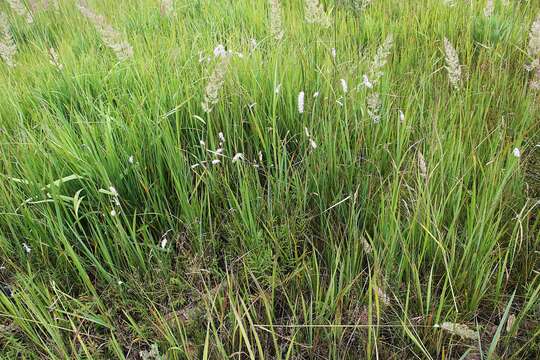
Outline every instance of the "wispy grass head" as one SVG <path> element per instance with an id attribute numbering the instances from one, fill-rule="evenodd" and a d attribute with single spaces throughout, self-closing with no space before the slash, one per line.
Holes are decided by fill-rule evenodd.
<path id="1" fill-rule="evenodd" d="M 86 2 L 81 0 L 76 4 L 79 10 L 94 26 L 100 35 L 102 40 L 115 54 L 120 61 L 127 60 L 133 56 L 133 50 L 130 44 L 124 39 L 122 34 L 111 26 L 106 20 L 105 17 L 96 13 L 90 8 Z"/>
<path id="2" fill-rule="evenodd" d="M 461 64 L 460 66 L 459 58 L 457 52 L 451 42 L 446 38 L 444 38 L 444 43 L 445 57 L 446 67 L 448 74 L 450 82 L 455 89 L 459 89 L 461 87 L 462 77 Z"/>
<path id="3" fill-rule="evenodd" d="M 322 4 L 320 4 L 319 0 L 305 0 L 305 18 L 307 22 L 313 24 L 317 24 L 323 27 L 329 27 L 332 25 L 332 21 L 329 15 L 326 13 Z"/>
<path id="4" fill-rule="evenodd" d="M 26 6 L 21 0 L 7 0 L 7 1 L 14 12 L 18 14 L 19 16 L 24 17 L 27 23 L 33 23 L 34 19 L 31 13 Z"/>
<path id="5" fill-rule="evenodd" d="M 17 47 L 12 35 L 8 19 L 6 14 L 0 11 L 0 30 L 1 34 L 0 43 L 0 56 L 2 59 L 8 66 L 13 67 L 15 66 L 14 57 L 17 51 Z"/>
<path id="6" fill-rule="evenodd" d="M 270 31 L 275 40 L 280 40 L 284 37 L 284 32 L 282 22 L 282 14 L 281 5 L 279 0 L 269 0 L 270 12 Z"/>

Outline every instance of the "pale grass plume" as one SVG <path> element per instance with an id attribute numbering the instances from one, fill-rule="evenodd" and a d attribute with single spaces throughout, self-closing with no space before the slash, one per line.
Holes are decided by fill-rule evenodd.
<path id="1" fill-rule="evenodd" d="M 231 58 L 231 53 L 225 53 L 219 57 L 219 61 L 213 71 L 206 86 L 205 91 L 204 101 L 202 103 L 203 112 L 210 113 L 219 100 L 219 93 L 225 81 L 225 79 L 230 62 Z"/>
<path id="2" fill-rule="evenodd" d="M 31 23 L 33 22 L 33 18 L 31 13 L 26 6 L 21 0 L 7 0 L 12 10 L 20 16 L 25 18 L 25 19 L 27 23 Z"/>
<path id="3" fill-rule="evenodd" d="M 471 330 L 467 325 L 463 324 L 454 323 L 448 322 L 443 323 L 434 325 L 435 328 L 440 328 L 454 335 L 457 335 L 464 339 L 479 340 L 479 335 L 478 331 Z"/>
<path id="4" fill-rule="evenodd" d="M 487 17 L 491 17 L 493 14 L 495 5 L 494 0 L 487 0 L 486 5 L 484 9 L 484 16 Z"/>
<path id="5" fill-rule="evenodd" d="M 366 238 L 362 236 L 360 239 L 361 244 L 364 251 L 364 252 L 368 255 L 372 253 L 372 249 L 371 245 L 367 240 Z"/>
<path id="6" fill-rule="evenodd" d="M 428 173 L 427 166 L 424 155 L 419 150 L 417 157 L 418 167 L 420 175 L 425 179 L 429 178 L 428 177 Z"/>
<path id="7" fill-rule="evenodd" d="M 379 287 L 377 284 L 373 284 L 373 289 L 375 292 L 378 298 L 381 303 L 387 306 L 391 305 L 391 300 L 389 295 L 385 292 L 383 288 Z"/>
<path id="8" fill-rule="evenodd" d="M 16 65 L 13 59 L 16 53 L 17 49 L 16 44 L 13 38 L 10 27 L 7 15 L 0 11 L 0 30 L 1 34 L 0 43 L 0 56 L 5 63 L 10 67 L 14 67 Z"/>
<path id="9" fill-rule="evenodd" d="M 34 14 L 39 11 L 44 10 L 44 2 L 39 0 L 27 0 L 32 14 Z"/>
<path id="10" fill-rule="evenodd" d="M 533 77 L 531 80 L 530 85 L 531 89 L 536 90 L 540 90 L 540 13 L 539 13 L 532 24 L 529 36 L 529 40 L 527 49 L 527 53 L 532 63 L 525 65 L 526 70 L 533 73 Z"/>
<path id="11" fill-rule="evenodd" d="M 59 2 L 58 0 L 51 0 L 52 5 L 55 10 L 59 10 L 60 9 Z"/>
<path id="12" fill-rule="evenodd" d="M 530 30 L 529 36 L 529 40 L 527 50 L 529 57 L 536 59 L 540 57 L 540 12 L 534 20 Z"/>
<path id="13" fill-rule="evenodd" d="M 348 85 L 346 80 L 344 79 L 340 79 L 340 81 L 342 89 L 343 92 L 346 93 L 348 92 Z"/>
<path id="14" fill-rule="evenodd" d="M 173 0 L 161 0 L 160 8 L 160 12 L 162 16 L 169 17 L 174 15 L 174 9 Z"/>
<path id="15" fill-rule="evenodd" d="M 80 12 L 94 25 L 102 40 L 109 48 L 113 50 L 119 61 L 127 60 L 133 56 L 133 50 L 130 44 L 126 41 L 121 33 L 113 28 L 106 20 L 105 17 L 96 13 L 83 1 L 79 1 L 77 5 Z"/>
<path id="16" fill-rule="evenodd" d="M 373 0 L 356 0 L 354 4 L 355 9 L 358 11 L 365 11 L 368 6 L 371 5 L 371 4 Z"/>
<path id="17" fill-rule="evenodd" d="M 381 105 L 380 94 L 375 92 L 368 95 L 367 100 L 367 108 L 368 114 L 371 119 L 374 123 L 379 123 L 381 119 L 380 111 Z"/>
<path id="18" fill-rule="evenodd" d="M 284 37 L 284 32 L 282 24 L 282 14 L 281 5 L 279 0 L 269 0 L 270 12 L 270 31 L 275 40 L 280 40 Z"/>
<path id="19" fill-rule="evenodd" d="M 511 332 L 511 330 L 516 320 L 516 318 L 515 314 L 510 314 L 510 316 L 508 318 L 506 325 L 506 331 L 507 333 Z"/>
<path id="20" fill-rule="evenodd" d="M 530 88 L 533 90 L 538 91 L 540 90 L 540 66 L 537 66 L 534 72 L 533 77 L 531 80 L 530 84 Z"/>
<path id="21" fill-rule="evenodd" d="M 389 34 L 386 38 L 384 42 L 379 47 L 369 67 L 368 73 L 363 75 L 363 85 L 369 88 L 373 88 L 379 81 L 384 74 L 382 70 L 387 63 L 393 46 L 393 35 Z"/>
<path id="22" fill-rule="evenodd" d="M 55 49 L 53 48 L 49 48 L 50 63 L 56 67 L 59 71 L 63 70 L 64 65 L 60 62 L 59 57 Z"/>
<path id="23" fill-rule="evenodd" d="M 51 2 L 48 0 L 28 0 L 32 14 L 34 14 L 41 11 L 45 11 L 49 9 Z M 58 5 L 57 1 L 54 1 L 53 5 L 55 6 L 55 9 L 57 9 Z"/>
<path id="24" fill-rule="evenodd" d="M 462 77 L 461 66 L 459 62 L 459 58 L 457 52 L 451 42 L 446 38 L 444 38 L 445 59 L 447 72 L 448 72 L 449 80 L 454 88 L 459 89 L 461 86 Z"/>
<path id="25" fill-rule="evenodd" d="M 331 26 L 332 22 L 330 16 L 325 12 L 324 7 L 320 4 L 319 0 L 305 0 L 305 18 L 307 23 L 313 24 L 317 24 L 323 27 L 327 28 Z"/>

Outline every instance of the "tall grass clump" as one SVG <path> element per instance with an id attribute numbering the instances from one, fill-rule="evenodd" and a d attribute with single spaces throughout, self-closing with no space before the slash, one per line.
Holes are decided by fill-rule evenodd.
<path id="1" fill-rule="evenodd" d="M 540 351 L 540 110 L 538 87 L 540 52 L 540 3 L 534 1 L 348 0 L 81 1 L 0 1 L 0 359 L 274 359 L 535 359 Z"/>

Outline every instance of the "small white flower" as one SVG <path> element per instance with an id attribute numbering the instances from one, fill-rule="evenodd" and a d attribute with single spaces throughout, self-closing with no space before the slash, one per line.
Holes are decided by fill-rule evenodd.
<path id="1" fill-rule="evenodd" d="M 399 118 L 400 122 L 404 122 L 405 120 L 405 116 L 402 110 L 399 110 Z"/>
<path id="2" fill-rule="evenodd" d="M 211 161 L 212 165 L 216 165 L 220 163 L 221 162 L 220 159 L 215 159 Z"/>
<path id="3" fill-rule="evenodd" d="M 166 246 L 168 242 L 168 239 L 167 238 L 163 238 L 161 241 L 160 245 L 163 250 Z"/>
<path id="4" fill-rule="evenodd" d="M 224 148 L 219 148 L 214 152 L 218 155 L 222 155 L 224 150 L 222 149 Z"/>
<path id="5" fill-rule="evenodd" d="M 219 132 L 218 135 L 218 137 L 221 143 L 224 143 L 225 142 L 225 138 L 223 133 L 221 132 Z"/>
<path id="6" fill-rule="evenodd" d="M 201 63 L 209 60 L 209 58 L 201 51 L 200 50 L 198 54 L 199 58 L 199 60 L 198 58 L 199 63 Z"/>
<path id="7" fill-rule="evenodd" d="M 307 127 L 304 127 L 305 134 L 308 139 L 308 141 L 310 145 L 313 149 L 315 149 L 317 148 L 317 144 L 316 143 L 311 136 L 311 135 Z"/>
<path id="8" fill-rule="evenodd" d="M 125 283 L 122 281 L 118 280 L 117 283 L 118 285 L 122 285 Z"/>
<path id="9" fill-rule="evenodd" d="M 340 80 L 342 89 L 344 93 L 347 93 L 348 91 L 348 85 L 345 79 L 342 79 Z"/>
<path id="10" fill-rule="evenodd" d="M 251 38 L 250 41 L 250 50 L 248 51 L 252 52 L 255 51 L 258 46 L 258 44 L 256 40 L 257 39 Z"/>
<path id="11" fill-rule="evenodd" d="M 320 93 L 318 90 L 317 93 L 316 91 L 313 95 L 313 98 L 315 98 L 319 97 Z"/>
<path id="12" fill-rule="evenodd" d="M 304 101 L 305 95 L 304 91 L 301 91 L 298 96 L 298 112 L 301 114 L 305 113 L 304 112 Z"/>
<path id="13" fill-rule="evenodd" d="M 204 166 L 207 162 L 208 161 L 202 161 L 198 163 L 191 166 L 192 169 L 194 169 L 200 166 Z"/>
<path id="14" fill-rule="evenodd" d="M 110 215 L 113 217 L 115 217 L 117 214 L 116 210 L 114 209 L 113 208 L 110 212 Z"/>
<path id="15" fill-rule="evenodd" d="M 203 147 L 207 146 L 206 145 L 205 141 L 201 140 L 200 139 L 199 144 Z"/>
<path id="16" fill-rule="evenodd" d="M 363 77 L 363 85 L 367 87 L 368 88 L 372 89 L 373 87 L 373 85 L 366 74 L 364 74 Z"/>
<path id="17" fill-rule="evenodd" d="M 235 154 L 232 160 L 233 163 L 240 161 L 245 159 L 245 158 L 243 154 L 244 153 L 238 153 L 236 154 Z"/>
<path id="18" fill-rule="evenodd" d="M 220 57 L 225 56 L 227 55 L 227 51 L 223 45 L 221 43 L 214 48 L 213 54 L 214 52 L 214 57 Z"/>
<path id="19" fill-rule="evenodd" d="M 25 243 L 21 244 L 23 245 L 24 250 L 28 255 L 31 251 L 30 245 L 29 247 L 28 244 Z"/>
<path id="20" fill-rule="evenodd" d="M 331 54 L 334 59 L 335 59 L 337 54 L 336 53 L 336 49 L 334 48 L 331 49 Z"/>
<path id="21" fill-rule="evenodd" d="M 128 159 L 128 161 L 130 164 L 134 164 L 134 157 L 132 154 Z"/>
<path id="22" fill-rule="evenodd" d="M 520 158 L 521 157 L 521 153 L 520 149 L 516 147 L 516 148 L 513 149 L 513 154 L 516 158 Z"/>
<path id="23" fill-rule="evenodd" d="M 274 92 L 275 94 L 279 94 L 281 89 L 282 84 L 280 82 L 279 84 L 275 86 Z"/>
<path id="24" fill-rule="evenodd" d="M 109 189 L 109 190 L 112 194 L 114 196 L 118 196 L 118 193 L 114 186 L 110 186 Z"/>

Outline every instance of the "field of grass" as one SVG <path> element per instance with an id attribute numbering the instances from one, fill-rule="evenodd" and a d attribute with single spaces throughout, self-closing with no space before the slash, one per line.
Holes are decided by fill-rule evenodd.
<path id="1" fill-rule="evenodd" d="M 0 13 L 0 359 L 539 359 L 540 337 L 540 2 L 534 0 L 157 0 L 1 0 Z"/>

